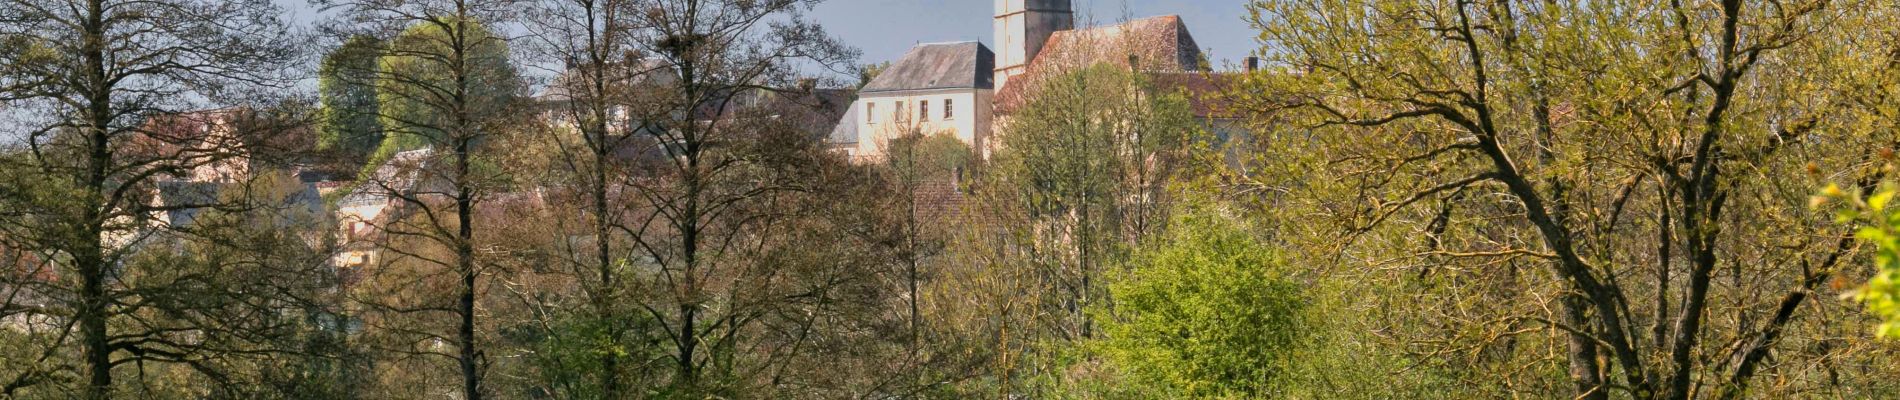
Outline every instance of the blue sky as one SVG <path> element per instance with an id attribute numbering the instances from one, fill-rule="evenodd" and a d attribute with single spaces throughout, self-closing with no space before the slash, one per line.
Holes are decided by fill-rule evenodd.
<path id="1" fill-rule="evenodd" d="M 807 16 L 821 23 L 833 35 L 863 51 L 861 62 L 867 63 L 894 60 L 914 44 L 931 42 L 973 40 L 991 44 L 993 0 L 829 0 Z M 1112 24 L 1124 19 L 1174 14 L 1181 16 L 1195 38 L 1217 68 L 1229 60 L 1235 63 L 1257 47 L 1256 34 L 1244 20 L 1246 0 L 1074 0 L 1081 23 Z"/>

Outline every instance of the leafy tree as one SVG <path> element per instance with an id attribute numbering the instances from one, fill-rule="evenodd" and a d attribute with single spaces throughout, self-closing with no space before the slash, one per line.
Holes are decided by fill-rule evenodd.
<path id="1" fill-rule="evenodd" d="M 1408 272 L 1387 274 L 1397 287 L 1415 288 L 1393 325 L 1428 358 L 1476 343 L 1498 343 L 1452 365 L 1498 392 L 1601 398 L 1730 398 L 1805 393 L 1810 364 L 1834 372 L 1833 357 L 1877 357 L 1871 352 L 1799 352 L 1841 328 L 1808 300 L 1853 256 L 1850 234 L 1804 210 L 1805 192 L 1827 174 L 1862 181 L 1871 152 L 1894 145 L 1891 136 L 1870 134 L 1895 126 L 1889 98 L 1893 41 L 1881 38 L 1895 9 L 1886 3 L 1811 1 L 1772 3 L 1729 1 L 1546 3 L 1459 1 L 1255 1 L 1250 5 L 1270 66 L 1237 96 L 1259 124 L 1305 135 L 1290 159 L 1318 159 L 1302 187 L 1256 187 L 1255 193 L 1313 189 L 1311 200 L 1346 236 L 1333 245 L 1343 258 Z M 1827 388 L 1855 393 L 1865 386 L 1834 385 Z M 1545 357 L 1540 350 L 1562 347 L 1561 357 Z"/>
<path id="2" fill-rule="evenodd" d="M 1125 249 L 1160 226 L 1167 198 L 1164 190 L 1193 138 L 1203 129 L 1193 116 L 1183 95 L 1156 88 L 1145 76 L 1108 63 L 1077 68 L 1039 85 L 1025 107 L 1007 121 L 992 173 L 999 191 L 1026 215 L 1016 228 L 1030 242 L 1019 244 L 1036 250 L 1020 261 L 1045 272 L 1052 286 L 1048 288 L 1052 306 L 1066 310 L 1072 317 L 1058 325 L 1059 336 L 1070 338 L 1091 337 L 1092 324 L 1083 311 L 1100 299 L 1098 278 L 1104 267 L 1125 258 Z"/>
<path id="3" fill-rule="evenodd" d="M 378 118 L 385 138 L 372 159 L 380 161 L 395 153 L 454 142 L 456 134 L 478 134 L 482 124 L 469 119 L 495 119 L 510 112 L 523 85 L 516 71 L 505 39 L 497 36 L 473 16 L 450 15 L 416 22 L 388 41 L 375 70 L 354 70 L 354 74 L 375 75 Z M 462 129 L 470 132 L 452 134 L 448 129 Z"/>
<path id="4" fill-rule="evenodd" d="M 1292 278 L 1291 268 L 1269 247 L 1211 205 L 1199 205 L 1177 214 L 1166 232 L 1132 255 L 1126 272 L 1110 274 L 1108 291 L 1114 300 L 1113 308 L 1101 307 L 1103 336 L 1096 347 L 1114 367 L 1133 376 L 1133 384 L 1156 385 L 1178 396 L 1201 398 L 1268 398 L 1286 381 L 1298 347 L 1309 338 L 1310 301 L 1301 283 Z"/>
<path id="5" fill-rule="evenodd" d="M 375 73 L 383 42 L 373 36 L 359 35 L 346 39 L 341 46 L 324 55 L 318 68 L 318 96 L 322 106 L 318 127 L 318 150 L 337 149 L 355 157 L 364 157 L 378 146 L 384 139 L 376 90 Z"/>

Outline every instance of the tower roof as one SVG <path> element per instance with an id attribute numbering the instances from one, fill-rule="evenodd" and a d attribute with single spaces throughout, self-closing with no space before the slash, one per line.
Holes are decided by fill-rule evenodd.
<path id="1" fill-rule="evenodd" d="M 862 94 L 871 94 L 882 92 L 946 89 L 993 89 L 994 53 L 980 42 L 966 42 L 921 44 L 914 47 L 860 90 Z"/>

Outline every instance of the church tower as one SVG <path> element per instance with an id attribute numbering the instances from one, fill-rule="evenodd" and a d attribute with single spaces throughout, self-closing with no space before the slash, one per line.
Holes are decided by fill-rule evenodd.
<path id="1" fill-rule="evenodd" d="M 993 21 L 996 58 L 994 76 L 995 88 L 1000 92 L 1008 83 L 1010 78 L 1024 73 L 1030 62 L 1034 60 L 1050 37 L 1056 32 L 1073 29 L 1074 24 L 1073 9 L 1070 0 L 995 0 L 996 14 Z"/>

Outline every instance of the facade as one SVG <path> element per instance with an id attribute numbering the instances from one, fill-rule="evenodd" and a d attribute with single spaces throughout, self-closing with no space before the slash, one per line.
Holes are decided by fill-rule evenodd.
<path id="1" fill-rule="evenodd" d="M 834 148 L 861 162 L 880 160 L 885 156 L 884 146 L 891 139 L 911 134 L 932 135 L 953 135 L 974 148 L 986 146 L 990 138 L 994 85 L 991 79 L 996 57 L 984 44 L 969 42 L 921 44 L 915 47 L 859 91 L 859 98 L 839 121 L 831 136 Z"/>

